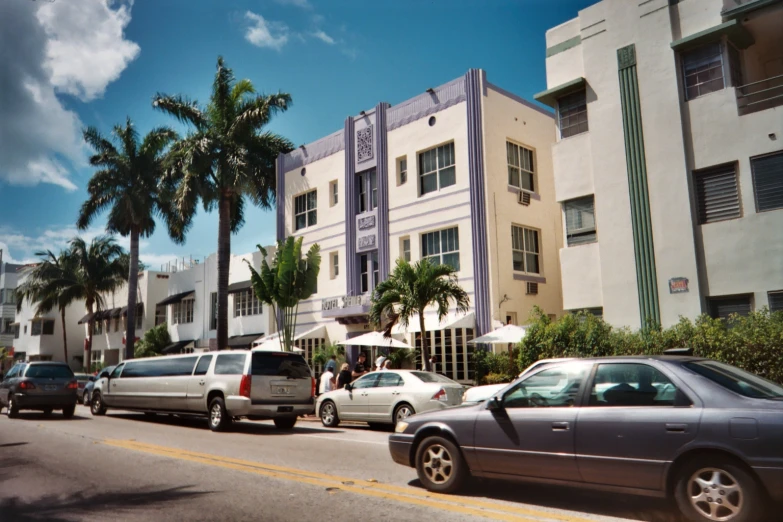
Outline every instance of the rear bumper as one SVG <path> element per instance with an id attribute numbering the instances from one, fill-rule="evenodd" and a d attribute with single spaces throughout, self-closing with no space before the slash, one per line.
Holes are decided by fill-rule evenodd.
<path id="1" fill-rule="evenodd" d="M 772 499 L 777 502 L 783 502 L 783 468 L 765 467 L 754 467 L 753 469 L 766 489 Z"/>
<path id="2" fill-rule="evenodd" d="M 393 434 L 389 436 L 389 450 L 393 461 L 399 464 L 411 467 L 411 451 L 414 439 L 414 435 L 398 434 Z"/>
<path id="3" fill-rule="evenodd" d="M 286 402 L 275 403 L 253 404 L 251 400 L 245 397 L 235 396 L 230 396 L 226 398 L 226 407 L 230 415 L 234 417 L 243 417 L 263 419 L 271 419 L 279 417 L 285 417 L 314 414 L 315 409 L 314 401 L 305 404 L 297 403 L 284 403 Z"/>
<path id="4" fill-rule="evenodd" d="M 21 393 L 15 393 L 14 396 L 16 403 L 20 409 L 34 409 L 48 407 L 54 408 L 71 406 L 77 404 L 77 396 L 74 390 L 74 394 L 62 395 L 29 395 Z"/>

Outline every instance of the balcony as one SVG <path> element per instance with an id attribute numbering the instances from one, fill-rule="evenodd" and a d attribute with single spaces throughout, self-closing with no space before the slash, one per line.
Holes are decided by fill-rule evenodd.
<path id="1" fill-rule="evenodd" d="M 738 108 L 741 115 L 747 114 L 783 105 L 783 30 L 783 4 L 778 3 L 743 15 L 742 25 L 752 36 L 754 43 L 742 51 L 742 75 L 736 85 Z"/>

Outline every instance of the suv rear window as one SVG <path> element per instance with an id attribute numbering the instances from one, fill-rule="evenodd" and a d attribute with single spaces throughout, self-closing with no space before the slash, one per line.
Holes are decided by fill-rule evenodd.
<path id="1" fill-rule="evenodd" d="M 69 378 L 73 378 L 74 375 L 72 371 L 68 366 L 56 364 L 44 364 L 42 365 L 30 365 L 25 373 L 25 377 L 30 378 L 50 378 L 55 379 L 62 378 L 64 379 Z"/>
<path id="2" fill-rule="evenodd" d="M 741 395 L 752 398 L 783 399 L 783 387 L 765 379 L 730 365 L 714 361 L 684 362 L 684 367 L 712 381 L 721 386 Z"/>
<path id="3" fill-rule="evenodd" d="M 283 376 L 294 379 L 311 378 L 310 369 L 303 357 L 298 354 L 282 352 L 253 352 L 252 357 L 252 375 L 257 376 Z"/>

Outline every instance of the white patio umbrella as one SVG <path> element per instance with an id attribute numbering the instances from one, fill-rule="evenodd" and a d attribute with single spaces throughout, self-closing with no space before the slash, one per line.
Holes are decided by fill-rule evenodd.
<path id="1" fill-rule="evenodd" d="M 406 343 L 393 338 L 385 338 L 383 332 L 374 331 L 343 341 L 335 343 L 339 345 L 362 346 L 366 346 L 370 347 L 374 346 L 386 348 L 401 348 L 412 349 L 413 347 Z"/>
<path id="2" fill-rule="evenodd" d="M 483 335 L 468 342 L 471 344 L 514 344 L 520 342 L 525 335 L 526 331 L 526 327 L 509 324 Z"/>

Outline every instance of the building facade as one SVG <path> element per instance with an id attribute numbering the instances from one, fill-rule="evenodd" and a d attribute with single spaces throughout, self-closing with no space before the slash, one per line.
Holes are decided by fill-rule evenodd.
<path id="1" fill-rule="evenodd" d="M 12 359 L 19 356 L 13 355 L 15 352 L 15 345 L 20 336 L 21 332 L 20 324 L 17 320 L 16 301 L 16 289 L 18 285 L 18 272 L 24 266 L 16 264 L 4 263 L 2 259 L 3 255 L 2 249 L 0 249 L 0 348 L 4 357 L 5 363 L 0 362 L 0 366 L 5 365 L 11 364 Z"/>
<path id="2" fill-rule="evenodd" d="M 555 201 L 550 148 L 554 140 L 554 115 L 488 82 L 482 70 L 470 70 L 466 75 L 396 105 L 381 103 L 345 120 L 343 129 L 277 158 L 277 238 L 302 237 L 304 250 L 317 243 L 323 256 L 317 294 L 299 305 L 298 330 L 302 335 L 317 329 L 322 343 L 342 341 L 374 329 L 368 321 L 371 294 L 377 283 L 387 278 L 398 258 L 415 262 L 424 258 L 454 266 L 471 302 L 469 314 L 452 313 L 439 323 L 434 310 L 426 312 L 425 321 L 432 350 L 442 362 L 439 370 L 458 381 L 469 382 L 473 377 L 470 361 L 473 346 L 467 342 L 503 323 L 525 324 L 534 305 L 555 316 L 561 312 L 561 291 L 557 250 L 562 242 L 561 214 Z M 419 323 L 416 319 L 407 327 L 394 330 L 410 344 L 420 344 Z M 359 350 L 349 346 L 348 359 L 352 359 Z"/>
<path id="3" fill-rule="evenodd" d="M 535 97 L 557 110 L 557 142 L 552 148 L 556 196 L 564 215 L 564 242 L 559 245 L 564 310 L 593 309 L 612 324 L 637 328 L 649 321 L 667 326 L 705 312 L 719 318 L 768 306 L 775 310 L 783 308 L 783 43 L 783 2 L 766 0 L 651 0 L 644 2 L 604 0 L 579 12 L 578 17 L 547 31 L 547 90 Z"/>

